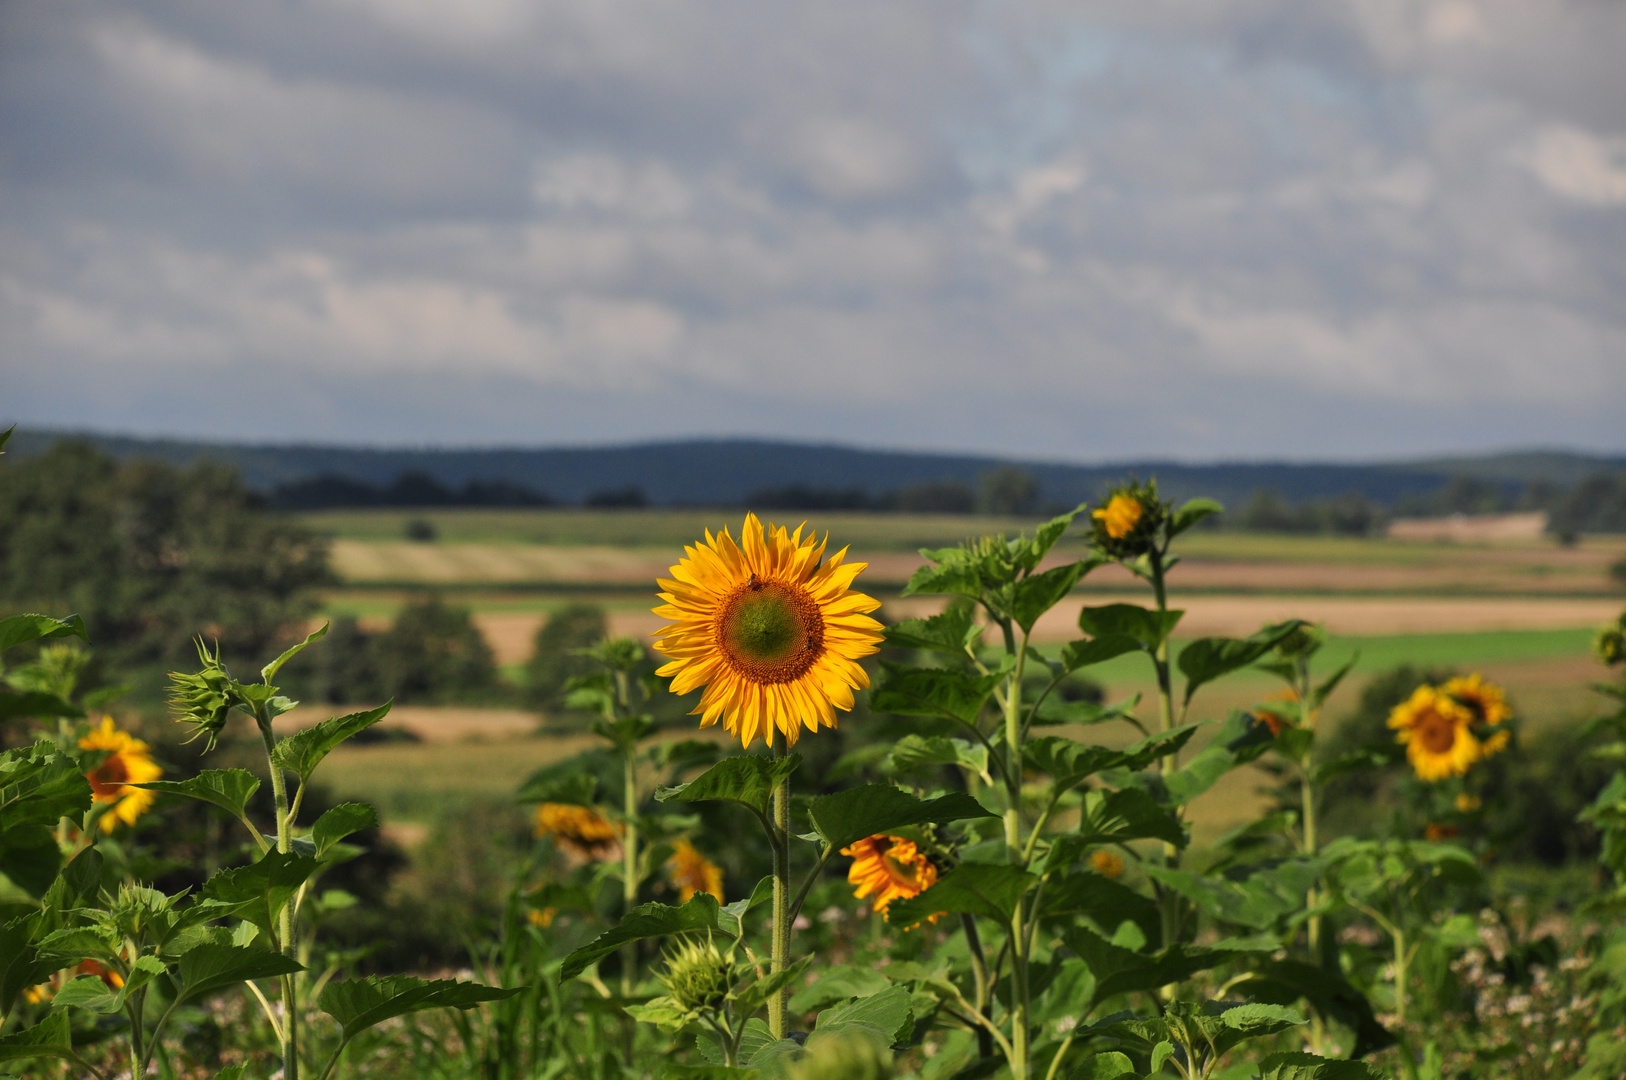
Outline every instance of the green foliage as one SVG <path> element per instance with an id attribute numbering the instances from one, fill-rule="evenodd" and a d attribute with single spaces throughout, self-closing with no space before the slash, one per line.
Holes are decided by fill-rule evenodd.
<path id="1" fill-rule="evenodd" d="M 495 661 L 489 645 L 471 620 L 469 609 L 451 606 L 434 597 L 402 607 L 389 630 L 377 636 L 373 645 L 374 661 L 383 694 L 401 703 L 457 701 L 493 689 L 496 679 Z"/>
<path id="2" fill-rule="evenodd" d="M 579 654 L 579 650 L 589 648 L 608 636 L 608 626 L 604 610 L 596 604 L 571 603 L 552 613 L 538 629 L 533 642 L 532 654 L 525 667 L 525 693 L 527 704 L 539 710 L 552 710 L 562 705 L 565 689 L 570 680 L 590 673 L 593 669 L 593 661 Z"/>

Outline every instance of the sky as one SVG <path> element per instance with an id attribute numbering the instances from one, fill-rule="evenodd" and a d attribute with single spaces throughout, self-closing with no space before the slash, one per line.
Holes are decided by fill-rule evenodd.
<path id="1" fill-rule="evenodd" d="M 1372 459 L 1535 445 L 1626 452 L 1626 6 L 1621 0 L 1003 0 L 572 0 L 171 0 L 7 0 L 0 8 L 0 419 L 25 425 L 242 440 L 424 445 L 604 444 L 688 436 L 750 436 L 1053 459 Z"/>

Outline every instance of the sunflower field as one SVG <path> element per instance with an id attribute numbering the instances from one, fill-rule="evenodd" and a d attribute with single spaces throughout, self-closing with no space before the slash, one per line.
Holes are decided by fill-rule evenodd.
<path id="1" fill-rule="evenodd" d="M 798 1080 L 1128 1080 L 1623 1077 L 1626 1067 L 1626 615 L 1597 635 L 1600 716 L 1586 734 L 1587 759 L 1608 778 L 1576 823 L 1596 848 L 1597 865 L 1548 889 L 1507 889 L 1510 836 L 1497 769 L 1524 752 L 1508 695 L 1478 674 L 1419 679 L 1387 713 L 1380 741 L 1329 739 L 1322 709 L 1357 661 L 1327 664 L 1321 626 L 1289 619 L 1247 636 L 1175 640 L 1181 537 L 1222 508 L 1210 499 L 1170 505 L 1152 482 L 1128 484 L 1031 530 L 928 551 L 904 595 L 934 598 L 930 615 L 885 623 L 856 563 L 828 538 L 759 521 L 695 538 L 650 592 L 664 625 L 651 642 L 610 636 L 578 652 L 565 693 L 597 743 L 532 775 L 513 795 L 528 827 L 458 965 L 404 972 L 381 961 L 392 941 L 341 932 L 379 823 L 373 806 L 324 798 L 323 760 L 385 719 L 388 701 L 294 729 L 278 674 L 296 655 L 324 648 L 324 625 L 251 672 L 233 664 L 232 642 L 198 638 L 195 661 L 170 675 L 170 716 L 193 741 L 195 767 L 180 775 L 108 713 L 118 689 L 80 689 L 93 641 L 78 616 L 23 613 L 0 619 L 0 715 L 11 737 L 0 759 L 0 1075 L 50 1077 Z M 1270 779 L 1263 811 L 1209 843 L 1194 844 L 1190 804 L 1244 766 Z M 1035 642 L 1034 627 L 1094 570 L 1127 567 L 1145 590 L 1140 601 L 1084 606 L 1068 643 Z M 1245 671 L 1270 676 L 1277 690 L 1216 720 L 1192 709 L 1214 683 Z M 1089 671 L 1125 658 L 1144 669 L 1156 695 L 1105 701 Z M 164 805 L 195 813 L 186 842 L 135 828 Z M 452 856 L 485 840 L 476 821 L 429 841 Z M 1055 556 L 1064 536 L 1087 539 L 1082 558 Z M 1382 776 L 1383 812 L 1368 811 Z"/>

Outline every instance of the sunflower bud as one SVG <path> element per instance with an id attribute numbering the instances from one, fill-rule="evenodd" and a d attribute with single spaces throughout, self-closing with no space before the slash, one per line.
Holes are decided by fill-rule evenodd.
<path id="1" fill-rule="evenodd" d="M 1623 614 L 1620 622 L 1615 625 L 1605 627 L 1599 630 L 1593 645 L 1594 653 L 1604 665 L 1612 666 L 1626 662 L 1626 614 Z"/>
<path id="2" fill-rule="evenodd" d="M 790 1080 L 890 1080 L 894 1075 L 894 1059 L 890 1052 L 868 1038 L 848 1036 L 817 1040 L 809 1049 L 808 1055 L 790 1067 L 787 1073 Z"/>
<path id="3" fill-rule="evenodd" d="M 207 737 L 207 749 L 213 749 L 219 734 L 225 726 L 231 710 L 242 702 L 240 689 L 220 660 L 218 648 L 212 655 L 201 639 L 196 644 L 203 669 L 196 673 L 170 672 L 172 692 L 169 702 L 177 722 L 191 724 L 194 730 L 193 738 Z"/>
<path id="4" fill-rule="evenodd" d="M 1155 543 L 1157 534 L 1167 518 L 1168 507 L 1157 495 L 1156 480 L 1142 484 L 1134 483 L 1112 490 L 1102 505 L 1092 512 L 1091 544 L 1098 550 L 1114 559 L 1132 560 L 1148 552 Z"/>
<path id="5" fill-rule="evenodd" d="M 681 945 L 666 955 L 667 966 L 660 978 L 673 1002 L 681 1009 L 695 1013 L 720 1008 L 732 985 L 733 965 L 709 939 L 704 943 L 690 942 Z"/>

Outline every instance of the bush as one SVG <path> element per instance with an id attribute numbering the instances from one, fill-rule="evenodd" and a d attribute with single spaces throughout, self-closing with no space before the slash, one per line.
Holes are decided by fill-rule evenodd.
<path id="1" fill-rule="evenodd" d="M 398 702 L 442 703 L 492 691 L 497 683 L 493 652 L 471 620 L 469 609 L 449 606 L 435 597 L 403 607 L 392 628 L 376 637 L 372 649 L 381 691 Z"/>
<path id="2" fill-rule="evenodd" d="M 596 605 L 574 603 L 559 609 L 546 620 L 535 635 L 532 656 L 527 663 L 525 697 L 528 704 L 541 712 L 559 707 L 565 684 L 570 678 L 587 673 L 593 667 L 587 660 L 574 654 L 574 650 L 586 648 L 604 639 L 608 632 L 604 610 Z"/>

